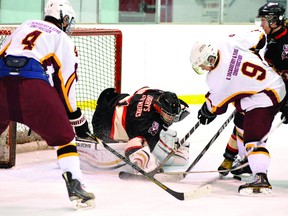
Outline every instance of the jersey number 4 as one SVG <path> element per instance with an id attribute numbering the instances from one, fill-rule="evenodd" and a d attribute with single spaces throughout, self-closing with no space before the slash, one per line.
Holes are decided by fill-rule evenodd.
<path id="1" fill-rule="evenodd" d="M 24 46 L 24 48 L 22 49 L 28 50 L 32 50 L 35 44 L 35 42 L 42 32 L 37 30 L 34 31 L 28 34 L 27 35 L 22 41 L 22 43 Z"/>

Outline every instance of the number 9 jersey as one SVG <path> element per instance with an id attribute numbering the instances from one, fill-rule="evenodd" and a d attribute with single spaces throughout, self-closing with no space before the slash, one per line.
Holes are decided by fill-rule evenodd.
<path id="1" fill-rule="evenodd" d="M 270 67 L 266 63 L 262 61 L 258 53 L 255 51 L 258 45 L 265 40 L 264 34 L 257 30 L 255 31 L 251 31 L 244 34 L 235 34 L 223 39 L 217 44 L 218 52 L 218 61 L 215 66 L 207 75 L 206 80 L 209 87 L 209 91 L 206 95 L 206 102 L 212 113 L 221 114 L 227 110 L 228 104 L 232 102 L 238 111 L 248 111 L 254 109 L 254 108 L 267 107 L 280 103 L 284 98 L 286 93 L 284 83 L 281 77 Z"/>

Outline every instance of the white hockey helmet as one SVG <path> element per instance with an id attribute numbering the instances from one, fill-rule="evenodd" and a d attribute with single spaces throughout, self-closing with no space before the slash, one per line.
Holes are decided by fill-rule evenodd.
<path id="1" fill-rule="evenodd" d="M 71 25 L 74 24 L 75 20 L 75 12 L 70 3 L 68 0 L 48 0 L 45 7 L 45 16 L 49 16 L 53 17 L 59 21 L 62 26 L 62 30 L 68 33 L 70 33 L 71 29 Z"/>
<path id="2" fill-rule="evenodd" d="M 214 44 L 208 42 L 198 41 L 193 45 L 190 55 L 190 60 L 193 70 L 198 74 L 202 74 L 207 71 L 201 68 L 200 66 L 203 65 L 209 67 L 211 66 L 214 67 L 214 65 L 218 58 L 218 50 Z"/>

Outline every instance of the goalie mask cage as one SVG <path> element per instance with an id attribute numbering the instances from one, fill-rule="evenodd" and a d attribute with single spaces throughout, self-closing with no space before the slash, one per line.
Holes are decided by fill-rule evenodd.
<path id="1" fill-rule="evenodd" d="M 122 51 L 122 31 L 115 29 L 99 29 L 87 27 L 83 27 L 74 29 L 71 36 L 76 46 L 79 56 L 79 62 L 77 71 L 78 77 L 78 82 L 76 87 L 77 99 L 77 106 L 81 108 L 88 121 L 90 129 L 92 129 L 92 119 L 98 97 L 104 89 L 114 87 L 119 94 L 121 91 L 121 73 Z M 9 126 L 4 133 L 0 134 L 0 168 L 10 168 L 14 166 L 16 159 L 16 147 L 26 146 L 25 148 L 31 148 L 31 150 L 38 150 L 42 148 L 47 148 L 46 142 L 39 136 L 32 131 L 32 134 L 27 126 L 14 122 L 10 122 Z M 0 29 L 0 42 L 1 47 L 6 37 L 10 35 L 16 27 L 14 26 L 2 26 Z"/>

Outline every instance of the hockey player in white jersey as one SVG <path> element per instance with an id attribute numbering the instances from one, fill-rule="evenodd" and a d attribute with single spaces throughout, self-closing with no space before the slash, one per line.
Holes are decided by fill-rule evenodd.
<path id="1" fill-rule="evenodd" d="M 42 137 L 46 141 L 49 146 L 55 146 L 57 152 L 58 164 L 63 171 L 62 175 L 66 183 L 69 197 L 75 208 L 79 208 L 94 207 L 94 194 L 85 191 L 82 186 L 84 182 L 80 166 L 79 158 L 76 146 L 75 135 L 82 137 L 86 137 L 86 132 L 89 131 L 87 121 L 76 104 L 76 98 L 75 87 L 77 80 L 77 73 L 78 55 L 73 42 L 67 34 L 69 34 L 75 17 L 75 13 L 68 0 L 48 0 L 45 7 L 45 20 L 28 20 L 21 25 L 7 38 L 0 51 L 0 134 L 7 128 L 9 121 L 14 121 L 25 124 Z"/>
<path id="2" fill-rule="evenodd" d="M 196 73 L 201 74 L 208 71 L 206 80 L 209 90 L 206 95 L 206 101 L 202 106 L 198 113 L 198 118 L 203 125 L 208 124 L 214 120 L 219 114 L 225 113 L 230 103 L 233 103 L 237 111 L 244 113 L 243 124 L 243 136 L 244 146 L 238 146 L 240 156 L 244 155 L 248 149 L 257 145 L 259 146 L 248 156 L 248 161 L 256 181 L 239 186 L 238 192 L 245 195 L 258 194 L 272 194 L 272 187 L 267 178 L 267 172 L 270 162 L 270 156 L 265 142 L 259 143 L 264 136 L 269 132 L 275 115 L 281 106 L 286 93 L 284 82 L 280 76 L 270 67 L 264 63 L 252 50 L 258 43 L 263 34 L 257 30 L 241 34 L 236 34 L 230 35 L 217 43 L 203 42 L 200 41 L 196 42 L 191 51 L 190 60 L 193 69 Z"/>

